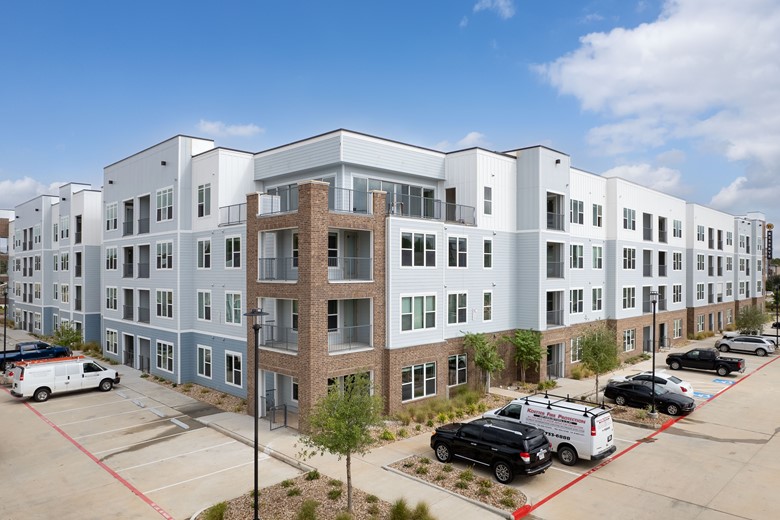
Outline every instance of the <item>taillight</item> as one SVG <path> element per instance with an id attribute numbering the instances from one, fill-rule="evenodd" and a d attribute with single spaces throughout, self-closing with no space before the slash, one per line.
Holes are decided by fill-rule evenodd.
<path id="1" fill-rule="evenodd" d="M 596 429 L 595 424 L 591 426 L 591 436 L 595 437 L 596 435 Z"/>
<path id="2" fill-rule="evenodd" d="M 22 381 L 24 380 L 24 370 L 22 367 L 20 370 L 20 375 L 19 380 Z"/>
<path id="3" fill-rule="evenodd" d="M 530 455 L 529 453 L 525 452 L 521 452 L 520 455 L 520 457 L 524 463 L 529 464 L 531 460 Z"/>
<path id="4" fill-rule="evenodd" d="M 684 387 L 681 387 L 682 392 L 685 393 L 689 390 L 688 389 Z"/>

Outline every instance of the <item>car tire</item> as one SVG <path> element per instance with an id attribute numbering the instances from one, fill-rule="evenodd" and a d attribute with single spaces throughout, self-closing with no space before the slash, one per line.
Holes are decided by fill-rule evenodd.
<path id="1" fill-rule="evenodd" d="M 7 362 L 3 361 L 1 362 L 0 363 L 0 372 L 5 372 L 6 370 L 6 363 Z"/>
<path id="2" fill-rule="evenodd" d="M 50 389 L 43 387 L 38 389 L 33 393 L 33 399 L 37 402 L 44 402 L 48 400 L 50 395 Z"/>
<path id="3" fill-rule="evenodd" d="M 105 379 L 100 382 L 99 389 L 100 391 L 105 392 L 110 391 L 113 387 L 113 381 L 109 379 Z"/>
<path id="4" fill-rule="evenodd" d="M 672 361 L 669 365 L 672 370 L 679 370 L 681 367 L 681 365 L 679 361 Z"/>
<path id="5" fill-rule="evenodd" d="M 679 407 L 675 404 L 668 404 L 666 408 L 667 414 L 671 416 L 675 416 L 679 414 L 681 412 L 680 411 Z"/>
<path id="6" fill-rule="evenodd" d="M 723 366 L 718 366 L 720 367 L 717 367 L 716 373 L 721 376 L 727 376 L 729 373 L 730 372 L 727 367 Z"/>
<path id="7" fill-rule="evenodd" d="M 452 454 L 450 448 L 445 443 L 439 442 L 434 446 L 434 450 L 437 460 L 443 463 L 450 462 L 452 458 Z"/>
<path id="8" fill-rule="evenodd" d="M 616 404 L 622 406 L 626 405 L 627 401 L 625 397 L 621 395 L 617 395 L 615 398 L 615 400 Z"/>
<path id="9" fill-rule="evenodd" d="M 566 445 L 559 445 L 557 452 L 558 458 L 561 463 L 567 466 L 571 466 L 575 465 L 578 460 L 578 456 L 576 451 L 573 447 Z"/>
<path id="10" fill-rule="evenodd" d="M 761 348 L 758 348 L 755 353 L 760 357 L 763 357 L 767 355 L 767 351 L 765 349 Z"/>
<path id="11" fill-rule="evenodd" d="M 719 351 L 724 353 L 729 352 L 730 349 L 729 349 L 728 345 L 723 344 L 718 347 Z"/>
<path id="12" fill-rule="evenodd" d="M 497 481 L 503 484 L 508 484 L 512 482 L 514 478 L 514 472 L 510 464 L 505 461 L 501 460 L 496 462 L 493 466 L 494 475 Z"/>

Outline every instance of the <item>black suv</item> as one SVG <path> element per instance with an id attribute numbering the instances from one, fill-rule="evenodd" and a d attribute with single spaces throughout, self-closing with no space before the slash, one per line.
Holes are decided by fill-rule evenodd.
<path id="1" fill-rule="evenodd" d="M 542 430 L 534 427 L 506 421 L 481 418 L 468 423 L 452 423 L 439 427 L 432 435 L 430 444 L 439 462 L 449 462 L 454 456 L 486 466 L 491 467 L 497 480 L 502 483 L 507 484 L 513 480 L 516 473 L 532 475 L 544 472 L 552 463 L 552 452 L 551 445 Z"/>

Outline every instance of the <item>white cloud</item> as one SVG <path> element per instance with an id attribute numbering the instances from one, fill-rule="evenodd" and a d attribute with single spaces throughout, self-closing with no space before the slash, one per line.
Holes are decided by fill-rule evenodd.
<path id="1" fill-rule="evenodd" d="M 485 135 L 475 131 L 470 132 L 463 138 L 457 142 L 458 146 L 463 148 L 480 147 L 486 147 L 489 145 L 485 139 Z"/>
<path id="2" fill-rule="evenodd" d="M 587 24 L 601 21 L 605 18 L 603 16 L 597 13 L 589 13 L 582 18 L 582 23 Z"/>
<path id="3" fill-rule="evenodd" d="M 56 195 L 60 186 L 65 182 L 56 182 L 46 185 L 30 177 L 26 176 L 20 179 L 0 181 L 0 208 L 5 209 L 12 210 L 17 206 L 34 198 L 37 196 L 47 194 Z"/>
<path id="4" fill-rule="evenodd" d="M 503 19 L 508 19 L 514 16 L 515 12 L 515 9 L 513 0 L 479 0 L 473 7 L 473 12 L 479 12 L 485 10 L 491 10 L 495 12 Z"/>
<path id="5" fill-rule="evenodd" d="M 674 165 L 683 163 L 686 159 L 686 154 L 682 150 L 676 149 L 672 149 L 661 153 L 656 156 L 656 163 L 663 165 Z"/>
<path id="6" fill-rule="evenodd" d="M 647 163 L 639 164 L 623 165 L 615 167 L 603 173 L 603 177 L 619 177 L 667 194 L 678 196 L 683 189 L 681 182 L 681 174 L 678 170 L 665 167 L 653 167 Z"/>
<path id="7" fill-rule="evenodd" d="M 460 29 L 461 28 L 465 28 L 468 25 L 469 21 L 468 17 L 464 15 L 459 24 Z"/>
<path id="8" fill-rule="evenodd" d="M 717 194 L 713 196 L 709 204 L 714 208 L 734 214 L 743 214 L 749 211 L 761 211 L 761 208 L 765 208 L 765 213 L 769 221 L 778 224 L 777 202 L 780 198 L 780 186 L 775 182 L 764 184 L 750 181 L 747 177 L 740 176 L 729 185 L 721 189 Z"/>
<path id="9" fill-rule="evenodd" d="M 226 136 L 249 137 L 264 132 L 264 129 L 253 124 L 237 125 L 227 125 L 220 121 L 214 121 L 200 120 L 198 124 L 198 130 L 206 135 L 215 136 Z"/>

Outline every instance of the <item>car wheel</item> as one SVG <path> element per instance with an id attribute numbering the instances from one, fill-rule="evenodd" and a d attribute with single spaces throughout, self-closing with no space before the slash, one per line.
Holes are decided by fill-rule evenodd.
<path id="1" fill-rule="evenodd" d="M 0 372 L 5 372 L 6 368 L 6 363 L 7 362 L 3 361 L 1 362 L 0 363 Z"/>
<path id="2" fill-rule="evenodd" d="M 615 401 L 617 405 L 621 405 L 622 406 L 626 404 L 626 402 L 627 402 L 625 397 L 621 395 L 619 395 L 615 397 Z"/>
<path id="3" fill-rule="evenodd" d="M 725 376 L 729 374 L 729 370 L 724 366 L 719 366 L 716 371 L 718 375 L 723 376 Z"/>
<path id="4" fill-rule="evenodd" d="M 50 394 L 50 390 L 44 387 L 36 390 L 33 397 L 36 402 L 43 402 L 49 399 Z"/>
<path id="5" fill-rule="evenodd" d="M 110 391 L 113 387 L 113 381 L 109 379 L 105 379 L 103 380 L 102 380 L 99 386 L 99 390 L 105 392 Z"/>
<path id="6" fill-rule="evenodd" d="M 436 458 L 441 462 L 445 463 L 451 461 L 452 455 L 450 449 L 446 444 L 440 442 L 435 445 L 434 449 Z"/>
<path id="7" fill-rule="evenodd" d="M 668 404 L 666 410 L 667 410 L 667 414 L 671 416 L 675 416 L 678 415 L 680 411 L 677 405 L 673 404 Z"/>
<path id="8" fill-rule="evenodd" d="M 511 466 L 507 462 L 503 461 L 499 461 L 495 463 L 493 468 L 495 477 L 499 482 L 503 484 L 507 484 L 511 483 L 514 478 L 514 473 Z"/>
<path id="9" fill-rule="evenodd" d="M 763 357 L 767 355 L 767 351 L 765 349 L 761 348 L 760 348 L 756 350 L 756 354 L 761 357 Z"/>
<path id="10" fill-rule="evenodd" d="M 728 345 L 720 345 L 719 348 L 720 351 L 726 353 L 727 351 L 728 353 L 730 349 L 729 349 Z"/>
<path id="11" fill-rule="evenodd" d="M 563 445 L 558 447 L 557 454 L 559 459 L 562 464 L 569 466 L 573 466 L 578 461 L 578 456 L 576 450 L 572 447 L 567 445 Z"/>
<path id="12" fill-rule="evenodd" d="M 670 364 L 670 368 L 674 370 L 679 370 L 681 367 L 681 365 L 679 361 L 672 361 Z"/>

